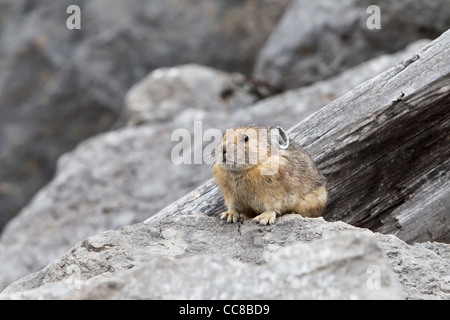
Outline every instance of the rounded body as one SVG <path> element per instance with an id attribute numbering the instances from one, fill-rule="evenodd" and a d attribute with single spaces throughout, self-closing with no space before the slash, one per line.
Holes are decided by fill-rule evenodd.
<path id="1" fill-rule="evenodd" d="M 261 224 L 270 224 L 274 222 L 277 215 L 288 213 L 296 213 L 306 217 L 316 217 L 320 216 L 326 204 L 327 198 L 325 179 L 319 172 L 310 158 L 297 143 L 290 141 L 285 132 L 280 128 L 269 128 L 254 126 L 231 128 L 225 133 L 219 146 L 216 151 L 216 162 L 213 166 L 213 173 L 216 181 L 224 196 L 227 209 L 220 217 L 230 222 L 236 222 L 240 215 L 247 219 L 252 218 Z"/>

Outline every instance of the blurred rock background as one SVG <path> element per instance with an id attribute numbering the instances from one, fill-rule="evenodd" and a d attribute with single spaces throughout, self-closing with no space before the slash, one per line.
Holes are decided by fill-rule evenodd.
<path id="1" fill-rule="evenodd" d="M 220 0 L 180 1 L 176 0 L 160 1 L 139 0 L 135 1 L 109 0 L 82 1 L 70 0 L 60 1 L 2 0 L 0 4 L 0 218 L 0 230 L 53 175 L 57 156 L 70 150 L 85 138 L 109 129 L 121 111 L 125 94 L 131 86 L 155 68 L 193 62 L 229 71 L 237 71 L 250 75 L 257 55 L 289 1 L 230 1 Z M 78 5 L 81 10 L 81 30 L 69 30 L 66 26 L 67 15 L 66 10 L 69 5 Z"/>
<path id="2" fill-rule="evenodd" d="M 74 243 L 99 232 L 144 220 L 211 177 L 208 166 L 175 166 L 169 159 L 174 144 L 170 139 L 171 132 L 178 127 L 193 130 L 194 120 L 203 120 L 203 129 L 227 127 L 248 122 L 279 125 L 288 128 L 364 81 L 410 57 L 430 39 L 436 38 L 450 27 L 450 6 L 447 0 L 416 1 L 410 0 L 357 1 L 257 0 L 238 1 L 222 0 L 144 0 L 128 1 L 114 0 L 66 1 L 0 0 L 0 230 L 5 229 L 0 239 L 0 289 L 19 277 L 42 267 L 69 248 Z M 381 7 L 381 30 L 369 30 L 365 24 L 369 15 L 365 10 L 371 3 Z M 81 9 L 81 30 L 67 30 L 68 5 L 79 5 Z"/>

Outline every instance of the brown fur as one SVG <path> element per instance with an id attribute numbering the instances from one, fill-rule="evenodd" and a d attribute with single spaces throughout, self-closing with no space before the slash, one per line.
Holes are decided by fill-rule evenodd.
<path id="1" fill-rule="evenodd" d="M 327 193 L 325 185 L 325 179 L 319 172 L 310 158 L 297 143 L 291 141 L 286 150 L 278 147 L 279 141 L 270 136 L 270 130 L 267 136 L 267 142 L 262 141 L 256 133 L 260 129 L 272 129 L 257 126 L 238 127 L 236 131 L 225 133 L 216 152 L 216 162 L 213 166 L 213 173 L 216 181 L 225 198 L 225 203 L 228 210 L 221 214 L 221 218 L 235 223 L 240 215 L 247 219 L 252 218 L 261 224 L 271 224 L 275 221 L 276 215 L 293 212 L 306 217 L 316 217 L 320 216 L 326 204 L 327 198 Z M 261 143 L 267 143 L 269 150 L 259 156 L 256 163 L 249 161 L 249 154 L 260 151 Z M 224 163 L 217 161 L 226 156 L 231 157 L 231 161 Z M 236 151 L 238 147 L 245 149 L 245 155 Z M 248 141 L 244 141 L 244 135 L 248 135 Z M 230 150 L 235 147 L 234 155 Z"/>

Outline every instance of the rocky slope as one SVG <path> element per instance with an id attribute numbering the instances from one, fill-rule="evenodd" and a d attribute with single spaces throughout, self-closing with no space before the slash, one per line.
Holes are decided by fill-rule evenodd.
<path id="1" fill-rule="evenodd" d="M 0 291 L 7 286 L 0 299 L 71 298 L 253 298 L 270 299 L 329 298 L 450 299 L 449 248 L 450 234 L 449 136 L 450 128 L 450 30 L 431 43 L 423 40 L 393 54 L 384 56 L 423 36 L 434 38 L 450 26 L 448 7 L 443 0 L 433 0 L 421 4 L 407 0 L 379 2 L 383 16 L 383 29 L 376 31 L 365 28 L 367 2 L 343 1 L 340 21 L 334 19 L 336 12 L 326 0 L 314 2 L 293 1 L 261 51 L 259 50 L 287 3 L 283 1 L 198 1 L 190 7 L 175 1 L 138 1 L 130 4 L 120 1 L 70 1 L 82 7 L 84 29 L 78 32 L 57 27 L 66 23 L 65 2 L 0 1 L 0 209 L 0 219 L 5 219 L 52 175 L 54 159 L 86 137 L 114 126 L 111 131 L 87 139 L 72 151 L 60 157 L 54 177 L 6 227 L 0 237 Z M 223 198 L 212 180 L 209 165 L 176 165 L 171 157 L 178 140 L 172 136 L 176 128 L 192 135 L 252 122 L 291 128 L 288 134 L 308 151 L 328 180 L 329 200 L 323 219 L 306 219 L 291 215 L 279 218 L 274 226 L 261 227 L 246 221 L 229 226 L 216 218 L 223 209 Z M 191 62 L 249 73 L 259 51 L 254 73 L 256 80 L 237 72 L 226 72 Z M 192 144 L 191 159 L 210 142 L 207 138 Z M 187 62 L 191 64 L 156 69 L 144 77 L 153 68 Z M 277 95 L 277 87 L 294 88 Z"/>
<path id="2" fill-rule="evenodd" d="M 342 222 L 327 222 L 322 219 L 305 219 L 295 215 L 282 216 L 274 226 L 262 227 L 250 221 L 228 225 L 216 217 L 223 208 L 223 199 L 214 183 L 209 181 L 144 222 L 90 237 L 72 247 L 66 254 L 50 263 L 47 267 L 12 284 L 2 294 L 1 298 L 202 298 L 206 297 L 227 298 L 336 298 L 449 299 L 449 245 L 437 242 L 409 245 L 392 235 L 373 234 L 366 229 L 359 229 Z M 366 82 L 323 108 L 290 130 L 291 137 L 300 142 L 318 163 L 329 180 L 330 200 L 324 216 L 328 218 L 339 217 L 354 222 L 370 223 L 372 227 L 397 225 L 400 233 L 421 230 L 415 237 L 426 235 L 445 239 L 448 234 L 445 173 L 448 160 L 447 148 L 440 143 L 448 138 L 434 132 L 447 132 L 450 121 L 448 112 L 450 71 L 447 64 L 450 32 L 446 32 L 410 59 Z M 370 175 L 379 174 L 379 167 L 384 171 L 385 188 L 370 196 L 401 200 L 401 204 L 394 206 L 385 201 L 372 201 L 366 191 L 378 180 L 357 178 L 359 174 Z M 423 214 L 415 217 L 419 229 L 404 227 L 398 215 L 406 212 Z M 427 166 L 417 166 L 407 160 L 409 156 L 414 160 L 433 145 L 433 158 L 428 157 Z M 400 158 L 410 164 L 407 171 L 398 170 L 390 159 Z M 393 181 L 409 181 L 416 181 L 400 192 L 391 186 Z M 244 290 L 240 282 L 230 284 L 229 279 L 236 277 L 236 272 L 246 278 L 245 284 L 251 291 Z M 429 198 L 427 203 L 416 201 L 428 195 L 429 187 L 441 197 Z M 425 224 L 432 215 L 440 217 L 441 224 Z M 419 124 L 422 131 L 411 139 L 406 137 Z M 425 179 L 429 182 L 422 188 L 413 187 Z M 209 270 L 192 274 L 196 267 Z M 383 148 L 376 147 L 386 141 L 392 141 Z M 400 125 L 404 126 L 402 131 L 392 130 Z M 223 265 L 224 275 L 216 275 Z M 359 154 L 359 161 L 352 160 L 355 154 Z M 378 154 L 366 152 L 375 148 Z M 404 151 L 414 149 L 412 155 Z M 149 287 L 137 285 L 145 282 Z M 356 164 L 362 168 L 355 171 Z M 182 258 L 199 255 L 203 257 Z M 352 175 L 345 173 L 350 168 Z"/>
<path id="3" fill-rule="evenodd" d="M 224 70 L 245 73 L 271 85 L 293 88 L 331 77 L 373 57 L 398 51 L 418 38 L 434 38 L 450 27 L 448 7 L 445 0 L 418 1 L 341 1 L 338 6 L 328 0 L 314 1 L 295 1 L 277 0 L 230 1 L 226 0 L 176 1 L 137 0 L 130 3 L 118 0 L 66 0 L 60 1 L 0 0 L 0 105 L 0 230 L 54 174 L 57 158 L 90 136 L 109 130 L 121 112 L 124 95 L 130 87 L 156 68 L 187 63 L 197 63 Z M 381 30 L 367 30 L 367 6 L 371 4 L 378 4 L 382 10 L 383 24 Z M 81 30 L 67 30 L 66 23 L 68 16 L 66 10 L 69 5 L 79 5 L 81 10 Z"/>
<path id="4" fill-rule="evenodd" d="M 364 81 L 409 58 L 428 42 L 420 40 L 403 52 L 374 59 L 329 80 L 261 100 L 241 74 L 226 73 L 198 65 L 188 65 L 157 70 L 131 88 L 126 99 L 127 104 L 121 116 L 120 124 L 126 126 L 84 141 L 74 151 L 59 158 L 56 175 L 5 229 L 0 239 L 0 277 L 1 288 L 31 272 L 35 272 L 66 251 L 74 243 L 99 232 L 142 221 L 212 177 L 209 165 L 174 165 L 171 159 L 171 151 L 176 142 L 170 141 L 173 129 L 184 128 L 193 134 L 194 120 L 202 120 L 203 132 L 210 128 L 224 129 L 243 123 L 277 124 L 287 129 L 333 100 L 344 94 Z M 223 92 L 228 92 L 227 98 L 223 99 Z"/>

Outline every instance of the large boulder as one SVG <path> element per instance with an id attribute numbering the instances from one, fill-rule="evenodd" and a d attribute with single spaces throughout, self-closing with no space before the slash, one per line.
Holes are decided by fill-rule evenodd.
<path id="1" fill-rule="evenodd" d="M 124 298 L 203 299 L 217 298 L 226 299 L 325 299 L 329 298 L 350 299 L 449 299 L 449 245 L 442 244 L 438 247 L 420 245 L 410 246 L 394 236 L 375 234 L 365 229 L 356 228 L 342 222 L 327 222 L 320 218 L 303 218 L 298 215 L 286 215 L 279 218 L 276 224 L 263 227 L 249 220 L 242 223 L 229 224 L 215 217 L 204 214 L 179 214 L 105 232 L 87 239 L 73 246 L 67 253 L 50 263 L 47 267 L 12 284 L 0 295 L 2 299 L 17 298 L 39 299 L 46 298 L 72 299 L 89 298 L 113 299 Z"/>
<path id="2" fill-rule="evenodd" d="M 155 68 L 193 62 L 199 63 L 226 70 L 249 73 L 256 55 L 284 9 L 289 0 L 228 1 L 224 0 L 177 1 L 141 0 L 132 1 L 110 0 L 68 0 L 58 1 L 0 0 L 0 229 L 53 175 L 57 156 L 74 148 L 77 143 L 95 134 L 108 130 L 115 121 L 122 108 L 124 95 L 131 86 Z M 65 12 L 70 5 L 79 5 L 81 10 L 81 30 L 70 30 L 65 26 L 69 15 Z"/>
<path id="3" fill-rule="evenodd" d="M 251 82 L 242 73 L 229 73 L 196 64 L 189 64 L 170 68 L 161 68 L 156 70 L 131 87 L 125 97 L 125 106 L 116 126 L 157 125 L 164 124 L 186 128 L 193 125 L 194 120 L 200 120 L 204 117 L 214 115 L 221 120 L 226 115 L 232 116 L 234 112 L 240 109 L 244 109 L 259 100 L 271 94 L 270 88 L 259 86 Z"/>
<path id="4" fill-rule="evenodd" d="M 347 0 L 337 3 L 327 0 L 310 1 L 306 0 L 294 0 L 288 8 L 263 48 L 260 52 L 254 70 L 254 76 L 258 79 L 280 88 L 293 88 L 316 82 L 337 74 L 348 68 L 381 54 L 398 51 L 415 40 L 422 38 L 435 38 L 450 27 L 450 7 L 447 0 L 416 1 L 412 0 Z M 371 5 L 376 5 L 380 8 L 381 16 L 381 29 L 368 29 L 367 22 L 374 12 L 368 9 Z"/>

